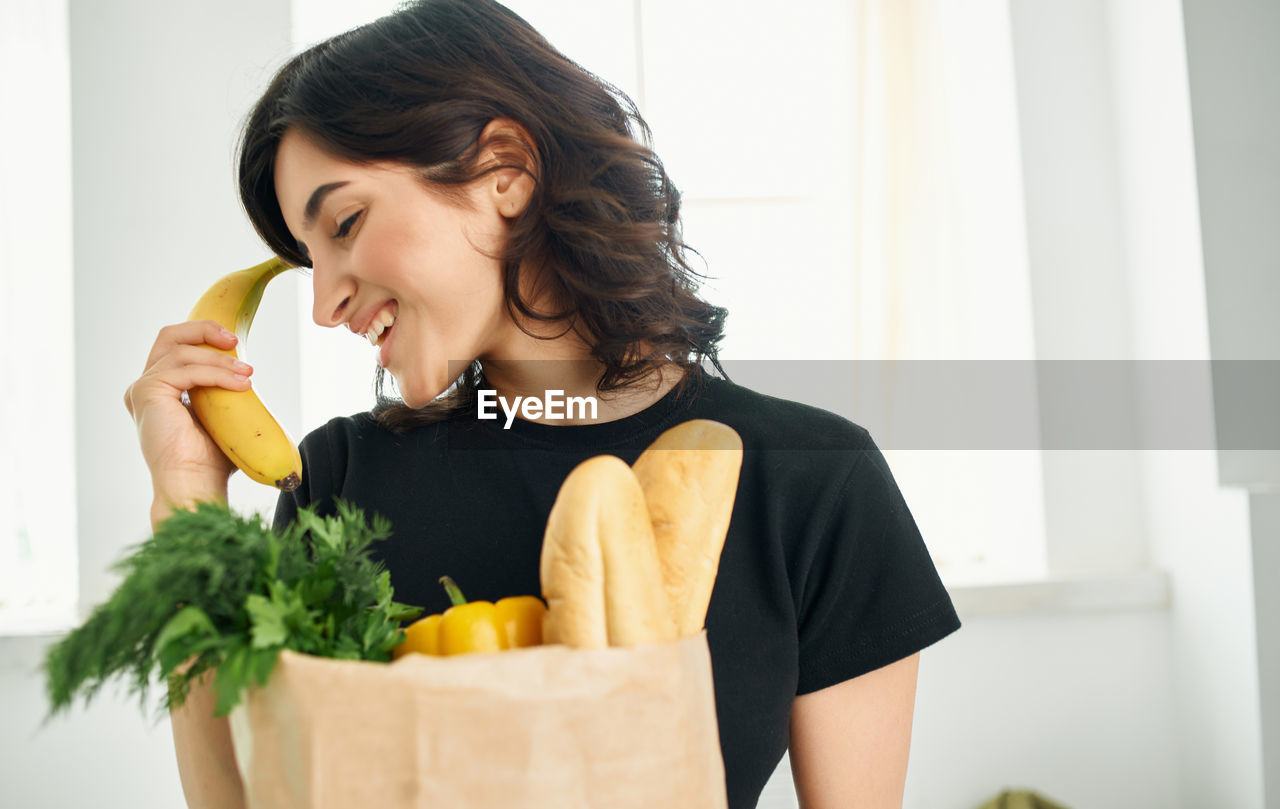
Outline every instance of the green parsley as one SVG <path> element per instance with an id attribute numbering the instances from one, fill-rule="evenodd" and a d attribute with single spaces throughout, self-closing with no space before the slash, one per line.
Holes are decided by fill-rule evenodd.
<path id="1" fill-rule="evenodd" d="M 313 507 L 300 510 L 294 523 L 277 534 L 259 516 L 241 517 L 224 504 L 201 503 L 192 511 L 178 511 L 158 525 L 152 537 L 111 568 L 125 578 L 108 600 L 96 608 L 85 623 L 50 648 L 43 663 L 51 717 L 68 708 L 78 695 L 87 704 L 112 677 L 128 677 L 131 691 L 145 705 L 153 674 L 169 684 L 158 717 L 183 704 L 193 680 L 215 668 L 216 716 L 227 716 L 250 684 L 266 685 L 281 649 L 330 658 L 387 662 L 404 635 L 400 624 L 420 616 L 422 609 L 393 601 L 389 572 L 369 557 L 370 544 L 390 537 L 390 522 L 376 514 L 368 524 L 362 511 L 339 499 L 334 516 L 319 517 Z"/>

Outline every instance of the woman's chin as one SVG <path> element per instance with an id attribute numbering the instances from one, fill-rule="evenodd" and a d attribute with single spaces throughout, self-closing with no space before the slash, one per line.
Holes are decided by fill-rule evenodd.
<path id="1" fill-rule="evenodd" d="M 407 406 L 415 409 L 420 408 L 430 403 L 433 399 L 402 388 L 401 391 L 401 399 Z"/>
<path id="2" fill-rule="evenodd" d="M 397 383 L 402 401 L 408 406 L 415 409 L 428 405 L 448 389 L 448 384 L 438 386 L 405 384 L 397 378 Z"/>

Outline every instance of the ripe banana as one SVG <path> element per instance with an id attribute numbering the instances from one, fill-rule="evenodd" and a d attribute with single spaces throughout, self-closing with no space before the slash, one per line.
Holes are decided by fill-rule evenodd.
<path id="1" fill-rule="evenodd" d="M 187 392 L 195 415 L 224 454 L 252 480 L 287 491 L 295 490 L 301 484 L 302 464 L 296 445 L 253 390 L 233 391 L 216 387 L 197 387 Z M 290 266 L 274 257 L 256 266 L 228 274 L 212 285 L 200 298 L 191 311 L 189 320 L 213 320 L 239 337 L 237 348 L 244 345 L 267 283 Z M 236 349 L 224 350 L 209 346 L 210 350 L 239 357 Z"/>

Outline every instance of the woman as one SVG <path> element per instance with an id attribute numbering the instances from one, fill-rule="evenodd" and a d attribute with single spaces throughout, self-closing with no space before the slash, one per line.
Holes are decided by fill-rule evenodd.
<path id="1" fill-rule="evenodd" d="M 561 480 L 582 459 L 606 452 L 631 462 L 665 428 L 691 418 L 714 418 L 738 430 L 746 449 L 735 509 L 707 619 L 730 807 L 751 807 L 786 750 L 804 807 L 900 806 L 907 763 L 919 651 L 960 625 L 885 461 L 865 430 L 831 413 L 754 393 L 702 369 L 705 360 L 715 366 L 726 312 L 699 299 L 680 233 L 679 194 L 648 147 L 648 130 L 631 101 L 557 52 L 525 22 L 497 3 L 480 0 L 427 0 L 311 48 L 283 66 L 247 120 L 240 151 L 241 194 L 255 227 L 274 253 L 313 271 L 315 322 L 348 328 L 378 345 L 380 391 L 390 374 L 398 396 L 381 394 L 374 412 L 334 420 L 303 440 L 304 486 L 280 499 L 276 523 L 288 522 L 299 506 L 340 496 L 389 517 L 397 533 L 379 548 L 400 600 L 437 611 L 447 606 L 434 581 L 447 572 L 478 600 L 537 591 L 541 532 Z M 231 347 L 235 338 L 204 321 L 162 329 L 143 374 L 126 396 L 155 485 L 154 520 L 199 500 L 225 496 L 230 467 L 181 404 L 181 391 L 200 384 L 245 389 L 252 370 L 202 346 Z M 206 694 L 196 693 L 173 722 L 184 789 L 192 806 L 235 804 L 240 796 L 225 723 L 211 720 Z M 595 397 L 597 412 L 483 419 L 479 390 L 504 398 Z"/>

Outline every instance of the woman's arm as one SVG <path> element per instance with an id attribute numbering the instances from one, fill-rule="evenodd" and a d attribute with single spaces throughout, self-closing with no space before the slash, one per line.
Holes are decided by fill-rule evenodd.
<path id="1" fill-rule="evenodd" d="M 248 390 L 251 369 L 232 356 L 208 348 L 228 350 L 235 346 L 238 338 L 213 321 L 204 319 L 161 328 L 142 374 L 125 392 L 124 403 L 136 423 L 141 449 L 151 475 L 154 493 L 151 515 L 153 529 L 176 508 L 187 508 L 200 501 L 227 501 L 227 480 L 235 468 L 199 424 L 182 398 L 183 392 L 199 386 L 215 386 L 234 391 Z M 211 672 L 193 684 L 183 707 L 170 713 L 179 773 L 187 803 L 193 809 L 242 809 L 244 804 L 238 771 L 235 764 L 228 720 L 213 718 L 215 699 L 209 683 Z"/>
<path id="2" fill-rule="evenodd" d="M 192 684 L 187 698 L 181 707 L 170 712 L 178 767 L 185 798 L 190 809 L 244 809 L 245 802 L 242 783 L 235 760 L 228 718 L 213 717 L 216 698 L 212 687 L 213 671 L 208 671 Z"/>
<path id="3" fill-rule="evenodd" d="M 793 778 L 801 809 L 901 809 L 908 762 L 919 658 L 919 653 L 834 686 L 797 697 L 793 703 L 790 724 L 791 737 L 789 755 Z"/>

